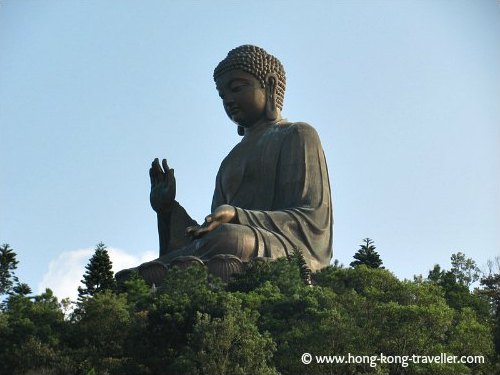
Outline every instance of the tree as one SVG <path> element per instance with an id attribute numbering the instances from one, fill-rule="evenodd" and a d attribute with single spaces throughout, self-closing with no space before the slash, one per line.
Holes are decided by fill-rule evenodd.
<path id="1" fill-rule="evenodd" d="M 73 344 L 76 348 L 74 356 L 86 371 L 94 370 L 96 374 L 124 374 L 123 368 L 128 360 L 124 355 L 124 343 L 129 334 L 131 318 L 127 303 L 127 296 L 123 294 L 117 295 L 109 290 L 105 290 L 90 298 L 86 298 L 82 303 L 82 312 L 80 318 L 76 323 L 73 339 Z"/>
<path id="2" fill-rule="evenodd" d="M 12 288 L 12 292 L 15 296 L 16 295 L 26 296 L 32 293 L 32 289 L 31 288 L 28 284 L 24 283 L 18 283 Z"/>
<path id="3" fill-rule="evenodd" d="M 433 269 L 429 271 L 427 279 L 431 281 L 431 282 L 438 283 L 444 278 L 446 271 L 440 268 L 442 267 L 438 264 L 435 264 Z"/>
<path id="4" fill-rule="evenodd" d="M 382 263 L 383 263 L 379 255 L 375 250 L 377 248 L 373 245 L 374 241 L 369 238 L 364 238 L 364 244 L 362 244 L 360 249 L 356 253 L 352 258 L 357 259 L 350 264 L 353 268 L 363 264 L 370 268 L 381 268 Z"/>
<path id="5" fill-rule="evenodd" d="M 484 322 L 490 319 L 490 314 L 487 297 L 477 289 L 470 291 L 470 285 L 477 280 L 479 271 L 474 260 L 465 257 L 464 253 L 458 253 L 451 256 L 452 270 L 447 270 L 443 269 L 437 264 L 428 273 L 427 281 L 439 286 L 442 290 L 449 306 L 457 310 L 465 308 L 470 308 L 475 311 L 479 320 Z"/>
<path id="6" fill-rule="evenodd" d="M 333 353 L 357 353 L 357 355 L 377 355 L 381 353 L 402 356 L 418 353 L 422 355 L 433 355 L 440 352 L 468 355 L 475 355 L 480 352 L 486 357 L 485 364 L 474 365 L 423 363 L 414 363 L 405 369 L 397 364 L 380 364 L 377 369 L 358 365 L 335 366 L 329 373 L 325 366 L 317 372 L 312 372 L 313 366 L 309 365 L 305 371 L 284 371 L 282 366 L 277 365 L 277 369 L 284 374 L 306 373 L 311 374 L 339 373 L 346 374 L 415 374 L 490 374 L 489 367 L 492 341 L 487 320 L 477 314 L 474 307 L 451 306 L 443 293 L 443 287 L 436 282 L 428 282 L 400 281 L 387 270 L 368 268 L 365 264 L 354 268 L 343 269 L 327 267 L 315 275 L 316 288 L 330 288 L 335 294 L 329 298 L 331 302 L 339 305 L 325 311 L 337 311 L 338 317 L 329 324 L 314 323 L 315 342 L 325 341 L 321 347 L 329 347 Z M 280 359 L 284 340 L 280 340 L 278 335 L 271 331 L 272 335 L 278 346 L 275 358 Z M 296 347 L 306 341 L 306 337 L 298 337 L 286 340 Z M 303 351 L 320 353 L 322 349 L 313 349 L 314 345 L 311 341 Z M 286 322 L 289 327 L 295 327 L 301 323 L 292 322 L 288 316 Z M 328 332 L 324 327 L 329 326 L 333 328 L 341 326 L 341 330 Z M 469 290 L 460 284 L 454 283 L 462 290 L 470 296 Z M 300 322 L 312 322 L 311 317 L 301 317 Z M 445 274 L 455 280 L 454 275 L 449 271 Z M 305 328 L 301 327 L 301 332 L 307 332 Z M 470 348 L 477 344 L 475 350 Z"/>
<path id="7" fill-rule="evenodd" d="M 500 355 L 500 257 L 496 257 L 494 262 L 490 260 L 488 263 L 489 271 L 488 275 L 483 277 L 480 282 L 483 288 L 480 293 L 487 296 L 490 300 L 493 312 L 494 320 L 495 320 L 494 327 L 494 334 L 495 348 L 498 355 Z"/>
<path id="8" fill-rule="evenodd" d="M 65 353 L 64 337 L 67 325 L 57 299 L 49 288 L 44 293 L 31 297 L 27 297 L 21 294 L 12 294 L 8 299 L 5 310 L 0 315 L 4 318 L 3 327 L 0 319 L 0 372 L 2 374 L 62 374 L 75 373 L 71 359 Z"/>
<path id="9" fill-rule="evenodd" d="M 86 271 L 81 281 L 85 287 L 78 287 L 78 299 L 81 301 L 88 297 L 92 296 L 99 292 L 107 290 L 113 290 L 115 287 L 115 281 L 112 269 L 112 263 L 105 245 L 101 242 L 97 246 L 94 253 L 86 267 Z"/>
<path id="10" fill-rule="evenodd" d="M 260 262 L 262 261 L 251 262 L 248 264 L 244 273 L 235 276 L 228 285 L 228 291 L 249 292 L 263 286 L 266 282 L 270 282 L 279 288 L 284 293 L 290 292 L 291 293 L 304 286 L 304 281 L 302 272 L 297 262 L 291 262 L 284 257 L 271 262 Z"/>
<path id="11" fill-rule="evenodd" d="M 471 258 L 466 258 L 465 253 L 459 252 L 451 255 L 451 264 L 452 266 L 451 271 L 455 276 L 459 283 L 468 287 L 473 283 L 479 280 L 481 272 L 477 266 L 475 261 Z"/>
<path id="12" fill-rule="evenodd" d="M 295 262 L 300 270 L 300 274 L 303 280 L 306 285 L 311 285 L 312 283 L 311 277 L 312 273 L 312 272 L 306 261 L 304 256 L 301 250 L 299 249 L 294 249 L 292 256 L 290 257 L 290 261 Z"/>
<path id="13" fill-rule="evenodd" d="M 277 371 L 271 364 L 271 359 L 277 347 L 268 333 L 261 334 L 257 328 L 258 313 L 241 307 L 241 301 L 237 298 L 228 296 L 223 303 L 224 313 L 222 317 L 214 317 L 207 313 L 197 313 L 196 321 L 193 327 L 193 333 L 188 335 L 188 343 L 183 355 L 177 358 L 172 367 L 174 373 L 209 375 L 241 375 L 253 373 L 263 375 L 278 375 Z"/>
<path id="14" fill-rule="evenodd" d="M 312 287 L 304 283 L 297 262 L 284 258 L 271 262 L 257 262 L 249 264 L 246 270 L 226 285 L 208 273 L 206 267 L 196 265 L 186 269 L 172 268 L 154 294 L 137 273 L 123 284 L 121 294 L 107 290 L 84 299 L 78 304 L 79 313 L 68 320 L 61 305 L 49 289 L 40 295 L 25 296 L 26 291 L 12 291 L 0 316 L 0 374 L 184 375 L 239 374 L 252 373 L 274 375 L 371 374 L 406 375 L 429 374 L 500 374 L 500 357 L 493 352 L 494 338 L 500 332 L 492 330 L 492 311 L 485 295 L 477 295 L 459 282 L 451 271 L 434 267 L 434 280 L 401 281 L 387 269 L 371 268 L 364 264 L 356 267 L 329 266 L 312 275 L 314 283 Z M 485 363 L 470 364 L 412 363 L 408 368 L 396 363 L 379 364 L 376 368 L 367 363 L 313 363 L 306 365 L 300 361 L 301 353 L 324 354 L 326 347 L 328 353 L 343 355 L 350 353 L 362 356 L 377 356 L 381 354 L 403 356 L 415 354 L 433 356 L 437 353 L 485 356 Z M 490 276 L 484 277 L 482 293 L 490 297 L 489 302 L 500 301 L 500 272 L 490 267 Z"/>
<path id="15" fill-rule="evenodd" d="M 17 282 L 17 278 L 14 273 L 14 272 L 17 267 L 18 262 L 16 258 L 16 254 L 9 244 L 4 244 L 0 246 L 0 295 L 10 293 L 15 282 Z"/>
<path id="16" fill-rule="evenodd" d="M 337 259 L 335 259 L 332 265 L 333 267 L 337 269 L 338 268 L 345 268 L 344 264 L 343 264 Z"/>

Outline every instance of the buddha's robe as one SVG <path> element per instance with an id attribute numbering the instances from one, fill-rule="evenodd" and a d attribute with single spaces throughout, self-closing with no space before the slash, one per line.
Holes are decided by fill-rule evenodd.
<path id="1" fill-rule="evenodd" d="M 276 258 L 292 254 L 295 248 L 301 251 L 311 269 L 316 270 L 328 265 L 332 256 L 333 226 L 332 206 L 328 172 L 324 153 L 317 132 L 309 124 L 281 122 L 277 124 L 263 124 L 257 128 L 247 129 L 243 138 L 224 159 L 217 175 L 212 204 L 212 211 L 222 204 L 228 204 L 235 207 L 237 215 L 231 223 L 225 224 L 199 238 L 183 244 L 176 250 L 164 252 L 166 256 L 159 258 L 167 261 L 178 255 L 196 255 L 203 259 L 207 259 L 216 254 L 235 254 L 245 261 L 257 257 Z M 190 221 L 182 207 L 178 206 L 172 214 L 171 224 L 180 223 L 177 234 L 171 229 L 170 242 L 180 244 L 185 241 L 179 237 L 182 230 Z"/>

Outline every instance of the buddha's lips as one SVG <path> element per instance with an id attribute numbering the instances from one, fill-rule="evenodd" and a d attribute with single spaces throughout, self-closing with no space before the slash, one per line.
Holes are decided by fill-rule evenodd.
<path id="1" fill-rule="evenodd" d="M 239 112 L 239 108 L 237 107 L 233 107 L 228 110 L 229 114 L 234 115 Z"/>

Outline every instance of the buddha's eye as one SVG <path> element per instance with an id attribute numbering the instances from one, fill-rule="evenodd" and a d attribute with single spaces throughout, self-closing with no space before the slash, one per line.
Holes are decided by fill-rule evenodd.
<path id="1" fill-rule="evenodd" d="M 236 85 L 231 87 L 231 92 L 236 93 L 242 91 L 242 89 L 243 89 L 245 85 Z"/>
<path id="2" fill-rule="evenodd" d="M 248 84 L 246 81 L 237 79 L 239 80 L 232 81 L 231 83 L 229 87 L 229 89 L 232 91 L 230 92 L 236 93 L 242 91 Z"/>

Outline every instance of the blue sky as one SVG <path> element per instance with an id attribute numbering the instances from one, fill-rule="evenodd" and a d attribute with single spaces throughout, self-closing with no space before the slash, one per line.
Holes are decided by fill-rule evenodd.
<path id="1" fill-rule="evenodd" d="M 463 251 L 481 266 L 500 253 L 500 38 L 500 4 L 495 1 L 262 1 L 244 2 L 218 1 L 4 1 L 0 7 L 0 243 L 8 243 L 18 252 L 20 278 L 36 289 L 51 286 L 61 298 L 73 293 L 94 247 L 100 240 L 110 247 L 117 268 L 153 258 L 158 249 L 156 218 L 149 205 L 149 166 L 154 157 L 166 157 L 176 172 L 178 199 L 199 222 L 209 213 L 215 178 L 220 162 L 239 139 L 234 124 L 226 118 L 212 80 L 213 69 L 232 47 L 249 43 L 263 47 L 282 61 L 288 75 L 284 114 L 290 121 L 309 121 L 319 132 L 329 165 L 335 211 L 335 258 L 348 265 L 363 238 L 372 237 L 386 267 L 403 279 L 426 273 L 436 262 L 448 268 L 451 253 Z"/>

